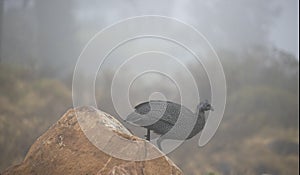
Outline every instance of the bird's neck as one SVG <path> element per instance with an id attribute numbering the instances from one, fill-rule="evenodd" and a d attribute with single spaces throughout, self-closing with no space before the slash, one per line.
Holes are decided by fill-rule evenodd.
<path id="1" fill-rule="evenodd" d="M 188 138 L 188 139 L 191 138 L 197 134 L 202 130 L 204 126 L 206 121 L 205 120 L 205 112 L 202 110 L 197 110 L 196 114 L 197 118 L 195 125 Z"/>
<path id="2" fill-rule="evenodd" d="M 196 114 L 197 114 L 198 117 L 198 121 L 201 120 L 205 122 L 205 111 L 201 109 L 199 109 Z"/>

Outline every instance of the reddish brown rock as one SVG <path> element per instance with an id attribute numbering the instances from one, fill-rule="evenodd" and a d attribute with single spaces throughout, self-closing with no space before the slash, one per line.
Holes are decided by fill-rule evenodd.
<path id="1" fill-rule="evenodd" d="M 110 115 L 90 107 L 82 107 L 75 110 L 71 109 L 66 112 L 57 123 L 53 125 L 50 129 L 37 139 L 31 147 L 24 160 L 21 164 L 13 166 L 1 173 L 1 175 L 17 175 L 21 174 L 26 175 L 75 175 L 138 175 L 142 174 L 144 175 L 171 174 L 178 175 L 182 174 L 179 168 L 171 161 L 152 145 L 148 142 L 134 136 L 120 123 Z M 90 142 L 82 131 L 80 125 L 86 129 L 85 133 L 93 133 L 93 137 L 89 137 L 95 145 Z M 119 157 L 115 157 L 110 155 L 124 155 L 127 160 L 124 160 Z M 151 159 L 150 155 L 156 155 L 157 159 L 147 160 L 143 159 Z M 87 118 L 91 120 L 83 120 Z M 104 150 L 100 149 L 103 146 Z M 109 152 L 113 154 L 106 154 Z"/>

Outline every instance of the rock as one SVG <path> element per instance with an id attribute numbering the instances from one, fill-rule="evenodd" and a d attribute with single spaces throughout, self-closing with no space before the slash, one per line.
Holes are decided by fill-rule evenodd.
<path id="1" fill-rule="evenodd" d="M 75 174 L 82 175 L 138 175 L 171 174 L 178 175 L 182 174 L 181 170 L 166 156 L 147 141 L 134 136 L 118 121 L 108 114 L 90 107 L 80 107 L 80 108 L 68 110 L 61 118 L 58 122 L 51 127 L 43 135 L 39 137 L 31 147 L 22 163 L 11 167 L 0 174 L 3 175 L 17 175 L 21 174 L 26 175 L 51 175 L 55 174 L 60 175 L 71 175 Z M 158 158 L 152 159 L 147 155 L 154 155 Z M 119 155 L 125 155 L 126 160 L 120 158 Z M 135 161 L 138 157 L 142 161 Z M 80 128 L 84 126 L 85 132 Z M 115 151 L 115 156 L 111 156 Z M 90 139 L 87 138 L 86 133 Z"/>

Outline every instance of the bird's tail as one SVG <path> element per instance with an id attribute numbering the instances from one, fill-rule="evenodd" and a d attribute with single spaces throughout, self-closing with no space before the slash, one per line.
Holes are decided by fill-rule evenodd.
<path id="1" fill-rule="evenodd" d="M 130 114 L 129 114 L 124 121 L 128 123 L 128 122 L 133 123 L 138 120 L 141 119 L 140 115 L 138 113 L 134 112 Z"/>

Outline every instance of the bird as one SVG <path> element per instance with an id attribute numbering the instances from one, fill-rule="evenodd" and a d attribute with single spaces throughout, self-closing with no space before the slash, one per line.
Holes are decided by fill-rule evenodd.
<path id="1" fill-rule="evenodd" d="M 162 150 L 161 146 L 161 142 L 165 139 L 182 140 L 186 140 L 191 138 L 197 134 L 203 129 L 206 122 L 205 112 L 210 110 L 212 111 L 214 110 L 211 104 L 206 100 L 200 102 L 196 109 L 194 113 L 189 109 L 184 106 L 170 101 L 155 100 L 151 100 L 146 102 L 141 103 L 136 106 L 134 112 L 128 115 L 125 121 L 130 123 L 136 125 L 143 127 L 147 129 L 146 140 L 150 141 L 150 133 L 151 129 L 154 133 L 161 135 L 162 136 L 158 138 L 157 143 L 159 149 Z"/>

